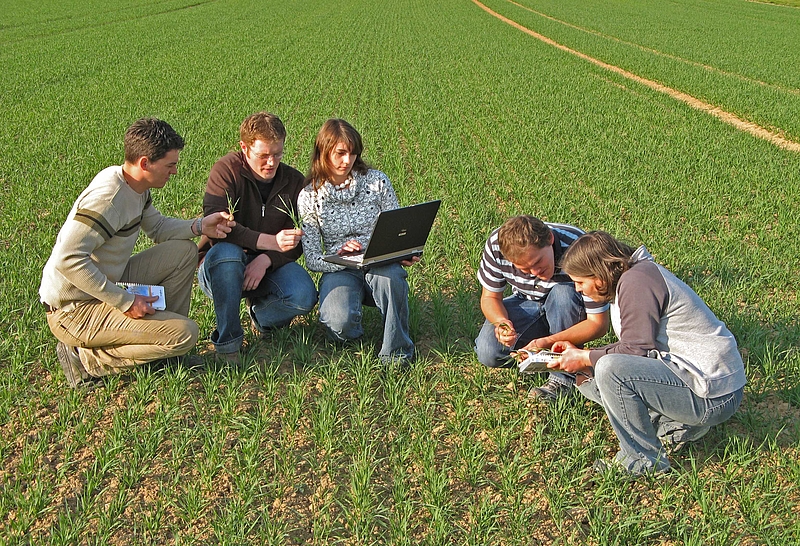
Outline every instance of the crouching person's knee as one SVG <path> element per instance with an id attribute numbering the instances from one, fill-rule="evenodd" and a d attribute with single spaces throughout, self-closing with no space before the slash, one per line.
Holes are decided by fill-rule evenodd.
<path id="1" fill-rule="evenodd" d="M 347 310 L 341 309 L 334 313 L 325 313 L 322 309 L 320 313 L 320 320 L 325 327 L 330 338 L 342 342 L 357 339 L 363 335 L 363 328 L 361 322 L 361 314 L 353 310 Z"/>
<path id="2" fill-rule="evenodd" d="M 504 351 L 502 346 L 497 340 L 494 334 L 494 327 L 490 324 L 486 323 L 476 339 L 474 350 L 478 361 L 484 366 L 493 368 L 506 367 L 510 367 L 510 361 L 508 353 Z"/>
<path id="3" fill-rule="evenodd" d="M 291 302 L 298 310 L 301 315 L 307 314 L 312 311 L 318 300 L 318 294 L 312 281 L 310 284 L 292 294 Z"/>
<path id="4" fill-rule="evenodd" d="M 508 355 L 498 351 L 482 350 L 476 346 L 475 349 L 476 357 L 481 364 L 487 367 L 494 368 L 506 368 L 511 366 L 511 360 Z"/>
<path id="5" fill-rule="evenodd" d="M 199 326 L 194 320 L 188 319 L 184 319 L 176 330 L 176 334 L 174 342 L 172 345 L 171 350 L 174 356 L 179 356 L 188 353 L 191 349 L 195 347 L 199 338 Z"/>

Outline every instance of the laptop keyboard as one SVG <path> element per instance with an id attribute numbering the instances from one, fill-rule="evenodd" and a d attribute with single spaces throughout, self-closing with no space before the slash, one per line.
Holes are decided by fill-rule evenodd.
<path id="1" fill-rule="evenodd" d="M 362 263 L 364 254 L 358 254 L 356 255 L 341 255 L 340 257 L 343 259 L 356 263 Z"/>

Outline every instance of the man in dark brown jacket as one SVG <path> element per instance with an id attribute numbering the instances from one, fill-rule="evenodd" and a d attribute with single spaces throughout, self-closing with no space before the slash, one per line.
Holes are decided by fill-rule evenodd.
<path id="1" fill-rule="evenodd" d="M 304 186 L 304 177 L 299 171 L 281 162 L 286 134 L 283 124 L 275 114 L 260 112 L 246 118 L 240 126 L 240 151 L 232 152 L 219 159 L 211 169 L 204 198 L 204 214 L 232 209 L 236 224 L 225 240 L 212 240 L 198 273 L 199 286 L 213 300 L 218 328 L 210 336 L 218 355 L 231 359 L 237 359 L 244 335 L 239 316 L 241 298 L 247 298 L 248 310 L 254 328 L 261 333 L 289 324 L 294 317 L 308 313 L 317 301 L 316 288 L 308 273 L 296 261 L 302 253 L 300 242 L 302 231 L 295 228 L 291 215 L 296 211 L 297 196 Z"/>

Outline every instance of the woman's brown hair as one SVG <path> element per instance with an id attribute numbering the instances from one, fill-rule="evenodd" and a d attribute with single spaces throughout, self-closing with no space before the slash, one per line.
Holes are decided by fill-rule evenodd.
<path id="1" fill-rule="evenodd" d="M 598 290 L 598 294 L 607 302 L 612 300 L 621 275 L 631 267 L 631 257 L 634 251 L 632 247 L 616 239 L 605 231 L 592 231 L 578 238 L 567 250 L 563 256 L 560 264 L 561 270 L 571 276 L 598 279 L 602 285 Z"/>
<path id="2" fill-rule="evenodd" d="M 363 146 L 361 136 L 356 129 L 345 120 L 333 118 L 326 121 L 317 134 L 311 156 L 309 173 L 306 178 L 306 183 L 311 183 L 314 190 L 319 189 L 326 181 L 331 179 L 331 168 L 329 163 L 330 153 L 338 143 L 343 143 L 348 146 L 350 152 L 357 156 L 351 171 L 365 175 L 370 167 L 362 160 Z"/>

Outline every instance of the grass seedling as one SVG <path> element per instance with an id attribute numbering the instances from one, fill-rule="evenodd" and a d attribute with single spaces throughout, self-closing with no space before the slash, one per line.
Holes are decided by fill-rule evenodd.
<path id="1" fill-rule="evenodd" d="M 162 503 L 158 502 L 148 510 L 142 512 L 141 517 L 142 523 L 141 523 L 144 539 L 146 540 L 150 539 L 150 543 L 156 543 L 154 539 L 158 532 L 162 528 L 165 512 L 166 514 L 166 506 Z"/>
<path id="2" fill-rule="evenodd" d="M 294 229 L 302 230 L 303 226 L 303 219 L 292 205 L 291 202 L 286 200 L 283 195 L 279 195 L 279 199 L 281 202 L 281 206 L 276 205 L 277 209 L 287 215 L 292 221 Z M 324 239 L 318 217 L 315 221 L 319 234 L 319 236 L 321 251 L 324 255 L 326 252 Z"/>
<path id="3" fill-rule="evenodd" d="M 499 328 L 504 335 L 508 335 L 513 332 L 513 328 L 509 324 L 503 320 L 491 323 L 496 327 Z M 518 332 L 513 341 L 509 346 L 513 348 L 518 340 L 520 335 Z"/>
<path id="4" fill-rule="evenodd" d="M 503 321 L 492 322 L 491 324 L 496 327 L 500 328 L 501 332 L 505 334 L 509 333 L 512 331 L 511 327 L 507 322 Z"/>
<path id="5" fill-rule="evenodd" d="M 238 209 L 237 208 L 239 200 L 239 198 L 238 197 L 234 202 L 226 190 L 226 197 L 228 205 L 228 212 L 232 218 L 234 216 Z"/>
<path id="6" fill-rule="evenodd" d="M 296 366 L 312 366 L 315 362 L 314 355 L 318 347 L 317 342 L 313 340 L 311 333 L 305 329 L 301 329 L 298 334 L 292 339 L 292 360 Z"/>
<path id="7" fill-rule="evenodd" d="M 379 500 L 374 489 L 374 482 L 373 477 L 377 468 L 381 464 L 372 446 L 365 446 L 364 449 L 354 454 L 351 463 L 350 486 L 341 505 L 343 514 L 356 543 L 365 544 L 373 534 L 376 523 L 382 511 Z"/>
<path id="8" fill-rule="evenodd" d="M 197 520 L 205 509 L 208 503 L 198 482 L 190 482 L 183 491 L 177 493 L 175 502 L 178 517 L 187 524 Z"/>
<path id="9" fill-rule="evenodd" d="M 225 441 L 224 433 L 221 426 L 214 422 L 210 428 L 205 428 L 201 429 L 202 445 L 202 457 L 198 457 L 196 465 L 199 481 L 205 490 L 211 490 L 213 486 L 213 482 L 216 476 L 224 469 L 225 449 L 224 445 Z"/>
<path id="10" fill-rule="evenodd" d="M 469 518 L 472 523 L 465 538 L 465 544 L 474 545 L 492 543 L 500 528 L 498 513 L 500 509 L 497 502 L 493 501 L 488 495 L 482 495 L 481 497 L 472 499 L 472 503 L 468 505 L 468 510 Z"/>
<path id="11" fill-rule="evenodd" d="M 410 488 L 408 484 L 408 477 L 404 469 L 398 468 L 393 477 L 392 491 L 393 509 L 389 516 L 388 525 L 389 535 L 391 543 L 401 545 L 411 545 L 413 542 L 410 537 L 411 536 L 412 520 L 415 508 L 410 498 L 411 497 Z"/>
<path id="12" fill-rule="evenodd" d="M 279 195 L 278 197 L 282 205 L 275 205 L 276 209 L 285 214 L 290 218 L 295 229 L 302 229 L 302 219 L 290 201 L 285 198 L 284 195 Z"/>

